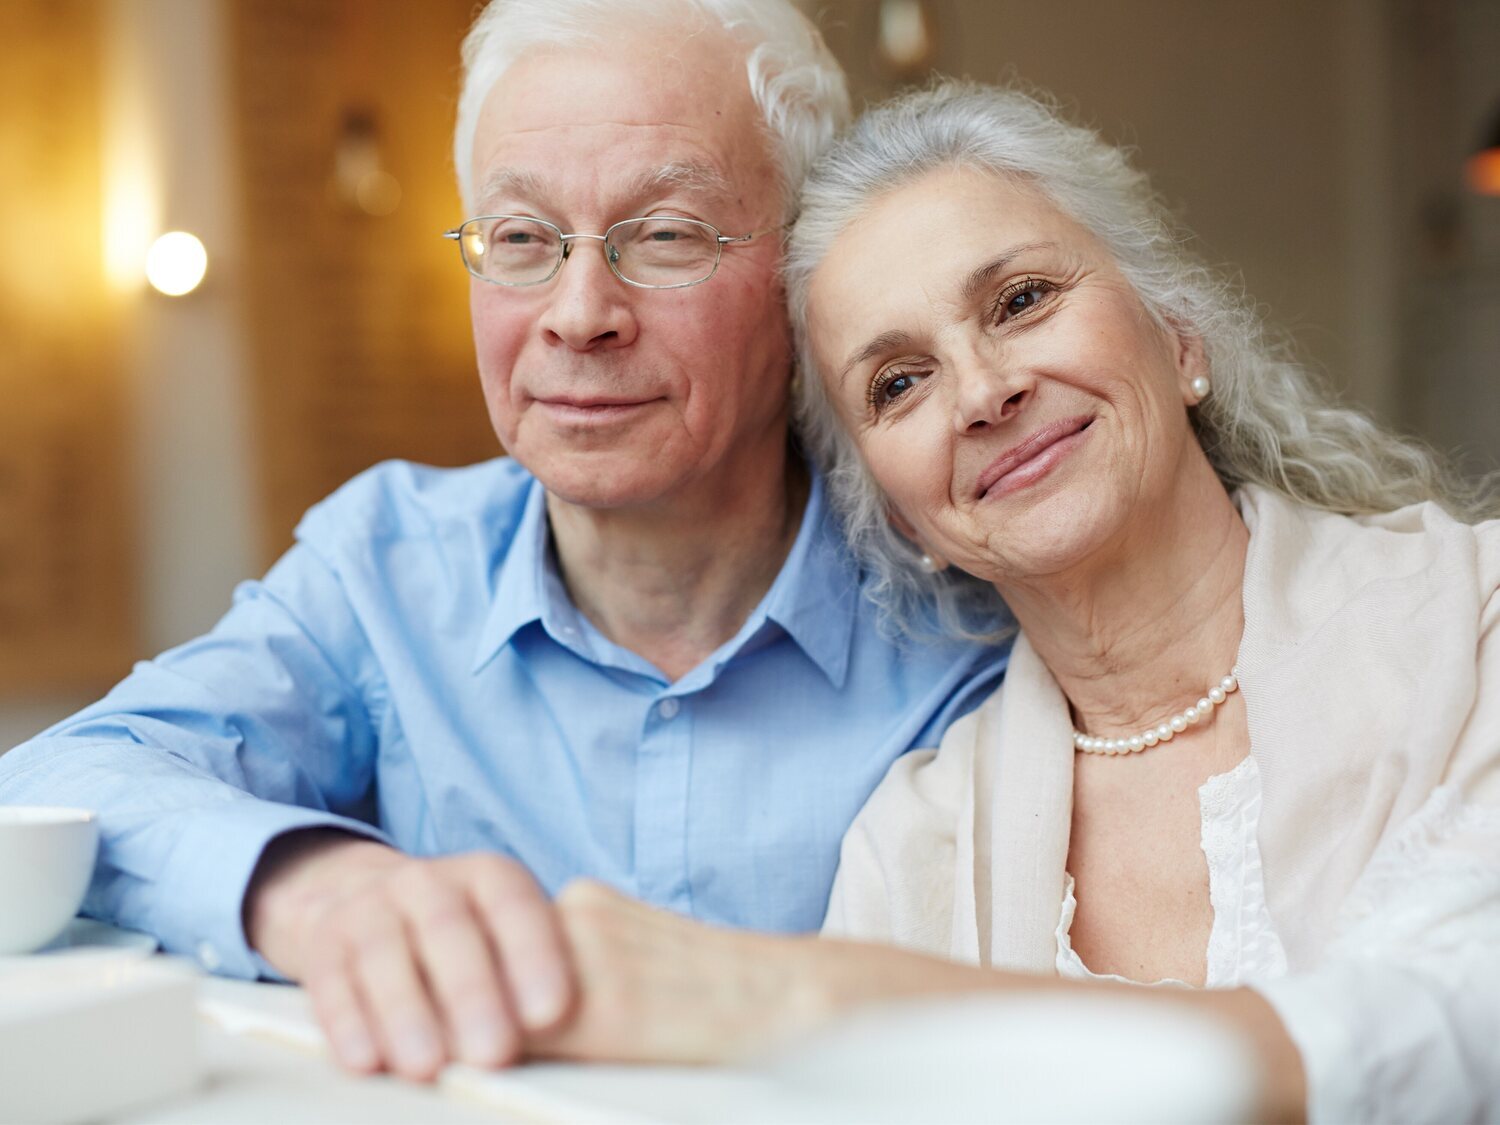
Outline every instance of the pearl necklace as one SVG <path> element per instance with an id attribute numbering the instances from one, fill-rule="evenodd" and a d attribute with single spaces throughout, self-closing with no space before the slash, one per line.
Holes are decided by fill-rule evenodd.
<path id="1" fill-rule="evenodd" d="M 1132 737 L 1111 739 L 1093 737 L 1074 729 L 1073 738 L 1075 749 L 1084 753 L 1114 755 L 1135 753 L 1158 744 L 1170 741 L 1174 736 L 1206 718 L 1238 688 L 1237 667 L 1210 688 L 1206 696 L 1199 699 L 1197 703 L 1160 724 Z"/>

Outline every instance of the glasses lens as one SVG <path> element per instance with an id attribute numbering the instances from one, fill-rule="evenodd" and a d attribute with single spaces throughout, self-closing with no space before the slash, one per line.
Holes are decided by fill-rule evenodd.
<path id="1" fill-rule="evenodd" d="M 660 218 L 623 221 L 611 230 L 608 242 L 612 260 L 619 275 L 639 285 L 665 287 L 688 285 L 703 281 L 713 274 L 719 255 L 718 231 L 708 225 L 688 220 Z"/>
<path id="2" fill-rule="evenodd" d="M 539 220 L 503 216 L 470 220 L 461 227 L 459 240 L 465 263 L 472 272 L 486 280 L 509 285 L 532 284 L 546 280 L 556 269 L 562 257 L 562 243 L 555 229 Z"/>

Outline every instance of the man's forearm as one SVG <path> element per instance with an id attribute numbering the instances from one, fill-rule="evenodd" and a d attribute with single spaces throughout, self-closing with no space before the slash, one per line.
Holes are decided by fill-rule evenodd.
<path id="1" fill-rule="evenodd" d="M 64 736 L 33 740 L 0 757 L 0 803 L 72 806 L 98 812 L 101 834 L 98 862 L 83 910 L 118 926 L 154 933 L 168 950 L 195 958 L 211 970 L 250 979 L 264 972 L 244 938 L 242 911 L 246 887 L 269 841 L 300 830 L 323 827 L 380 838 L 376 829 L 333 813 L 283 804 L 254 796 L 161 748 L 96 733 L 89 738 Z"/>

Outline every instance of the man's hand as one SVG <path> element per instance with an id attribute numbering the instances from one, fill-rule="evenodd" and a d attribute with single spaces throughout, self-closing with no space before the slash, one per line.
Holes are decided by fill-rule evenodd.
<path id="1" fill-rule="evenodd" d="M 575 991 L 565 939 L 551 903 L 523 866 L 499 856 L 479 853 L 438 859 L 413 859 L 382 845 L 335 832 L 309 831 L 283 837 L 267 849 L 246 897 L 245 922 L 249 943 L 279 971 L 304 985 L 337 1059 L 348 1069 L 365 1074 L 385 1067 L 413 1080 L 430 1081 L 449 1060 L 495 1068 L 520 1058 L 523 1034 L 545 1032 L 569 1015 Z"/>

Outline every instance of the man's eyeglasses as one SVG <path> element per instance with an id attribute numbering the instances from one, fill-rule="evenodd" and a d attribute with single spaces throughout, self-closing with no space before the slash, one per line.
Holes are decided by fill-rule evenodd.
<path id="1" fill-rule="evenodd" d="M 547 282 L 557 274 L 577 240 L 599 240 L 611 271 L 623 282 L 640 288 L 667 289 L 696 285 L 713 277 L 725 246 L 746 243 L 772 231 L 760 231 L 740 236 L 725 236 L 709 224 L 690 219 L 662 217 L 628 219 L 611 225 L 603 234 L 567 234 L 550 222 L 521 216 L 495 215 L 472 218 L 442 236 L 458 242 L 465 266 L 476 279 L 505 286 L 529 286 Z"/>

